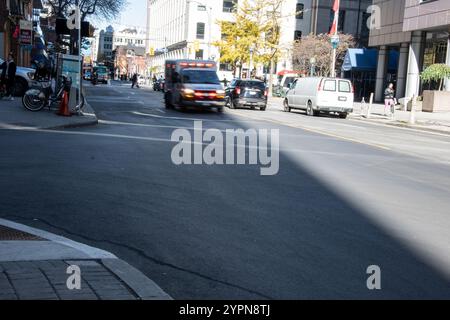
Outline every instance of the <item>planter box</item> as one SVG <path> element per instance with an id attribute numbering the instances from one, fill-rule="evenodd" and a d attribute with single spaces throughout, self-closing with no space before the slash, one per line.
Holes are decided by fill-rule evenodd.
<path id="1" fill-rule="evenodd" d="M 444 91 L 432 91 L 426 90 L 423 94 L 423 112 L 450 112 L 450 92 Z"/>
<path id="2" fill-rule="evenodd" d="M 416 107 L 415 111 L 418 112 L 422 112 L 423 110 L 423 102 L 421 101 L 417 101 Z M 411 112 L 412 110 L 412 101 L 409 101 L 407 107 L 407 111 Z"/>

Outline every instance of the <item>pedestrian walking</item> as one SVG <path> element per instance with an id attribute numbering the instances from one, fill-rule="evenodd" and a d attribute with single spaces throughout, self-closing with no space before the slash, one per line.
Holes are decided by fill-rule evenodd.
<path id="1" fill-rule="evenodd" d="M 391 82 L 386 89 L 384 93 L 385 103 L 385 116 L 388 116 L 389 114 L 392 116 L 394 115 L 395 107 L 395 93 L 394 86 Z"/>
<path id="2" fill-rule="evenodd" d="M 225 76 L 223 81 L 224 85 L 225 89 L 228 85 L 228 81 L 226 77 Z"/>
<path id="3" fill-rule="evenodd" d="M 17 67 L 12 54 L 10 53 L 8 56 L 8 60 L 3 63 L 0 68 L 2 70 L 1 77 L 0 75 L 2 85 L 6 86 L 6 99 L 11 101 L 15 99 L 14 98 L 15 79 Z"/>
<path id="4" fill-rule="evenodd" d="M 133 89 L 136 85 L 138 89 L 139 87 L 138 80 L 138 76 L 136 72 L 134 75 L 133 73 L 132 80 L 132 87 Z"/>

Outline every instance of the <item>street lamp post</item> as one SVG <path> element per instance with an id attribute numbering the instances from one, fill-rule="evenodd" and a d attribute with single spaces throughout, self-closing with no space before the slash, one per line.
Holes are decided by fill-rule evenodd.
<path id="1" fill-rule="evenodd" d="M 252 45 L 250 48 L 250 59 L 249 70 L 249 74 L 248 78 L 250 79 L 252 78 L 253 64 L 253 60 L 254 48 Z"/>
<path id="2" fill-rule="evenodd" d="M 310 75 L 312 78 L 315 74 L 315 70 L 316 58 L 314 57 L 313 56 L 310 60 L 310 66 L 311 66 L 310 71 Z"/>

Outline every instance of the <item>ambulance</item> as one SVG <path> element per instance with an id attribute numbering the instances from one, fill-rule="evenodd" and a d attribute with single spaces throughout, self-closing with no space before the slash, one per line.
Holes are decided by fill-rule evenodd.
<path id="1" fill-rule="evenodd" d="M 177 107 L 183 109 L 190 107 L 198 108 L 208 110 L 216 110 L 221 113 L 225 106 L 225 91 L 217 75 L 217 65 L 215 61 L 199 60 L 167 60 L 165 63 L 165 83 L 164 96 L 166 108 L 173 108 Z"/>

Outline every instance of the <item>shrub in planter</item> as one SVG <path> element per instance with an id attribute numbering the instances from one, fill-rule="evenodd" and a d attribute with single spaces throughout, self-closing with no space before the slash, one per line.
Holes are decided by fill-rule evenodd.
<path id="1" fill-rule="evenodd" d="M 438 83 L 439 87 L 438 91 L 425 90 L 423 94 L 423 111 L 431 112 L 442 111 L 450 111 L 450 92 L 443 92 L 443 86 L 445 79 L 450 78 L 450 67 L 445 64 L 433 64 L 426 69 L 422 72 L 421 77 L 424 83 L 429 83 L 434 82 Z"/>

